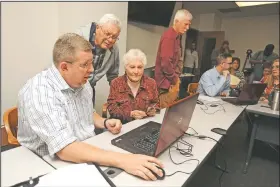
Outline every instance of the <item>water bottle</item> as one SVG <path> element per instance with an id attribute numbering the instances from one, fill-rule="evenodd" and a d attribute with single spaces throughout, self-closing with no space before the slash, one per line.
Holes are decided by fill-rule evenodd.
<path id="1" fill-rule="evenodd" d="M 273 94 L 271 105 L 271 109 L 275 111 L 279 111 L 279 88 L 275 88 L 277 89 L 274 89 Z"/>

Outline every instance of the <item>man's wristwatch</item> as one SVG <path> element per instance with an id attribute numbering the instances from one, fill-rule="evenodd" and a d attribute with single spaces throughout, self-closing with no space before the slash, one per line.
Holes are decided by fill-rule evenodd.
<path id="1" fill-rule="evenodd" d="M 104 125 L 105 129 L 108 129 L 106 125 L 107 120 L 108 120 L 110 119 L 105 119 L 104 121 Z"/>

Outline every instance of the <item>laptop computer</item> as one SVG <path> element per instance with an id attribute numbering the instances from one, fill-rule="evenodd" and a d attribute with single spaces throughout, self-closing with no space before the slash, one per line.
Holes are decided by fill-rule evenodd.
<path id="1" fill-rule="evenodd" d="M 183 135 L 187 130 L 193 114 L 199 94 L 198 93 L 191 96 L 185 98 L 177 102 L 166 108 L 162 124 L 153 121 L 149 121 L 149 122 L 122 135 L 110 141 L 112 144 L 118 147 L 135 154 L 144 154 L 150 156 L 158 156 L 173 143 Z"/>
<path id="2" fill-rule="evenodd" d="M 236 105 L 252 105 L 257 104 L 263 92 L 267 85 L 268 84 L 259 83 L 255 83 L 257 84 L 244 84 L 243 88 L 238 97 L 232 98 L 221 98 L 222 100 L 230 103 Z"/>

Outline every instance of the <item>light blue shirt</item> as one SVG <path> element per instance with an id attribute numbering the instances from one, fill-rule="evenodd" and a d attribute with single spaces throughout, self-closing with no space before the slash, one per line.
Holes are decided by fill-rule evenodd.
<path id="1" fill-rule="evenodd" d="M 201 94 L 210 96 L 212 97 L 220 95 L 220 93 L 222 93 L 223 92 L 228 94 L 230 89 L 230 75 L 227 76 L 227 78 L 219 73 L 216 68 L 216 67 L 213 68 L 207 71 L 201 76 L 198 87 L 197 92 Z"/>

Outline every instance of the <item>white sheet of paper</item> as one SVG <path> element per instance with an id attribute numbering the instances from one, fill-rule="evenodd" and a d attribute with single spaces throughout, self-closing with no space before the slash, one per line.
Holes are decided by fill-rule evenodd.
<path id="1" fill-rule="evenodd" d="M 230 75 L 230 85 L 238 85 L 240 83 L 240 79 L 237 77 L 233 75 Z"/>
<path id="2" fill-rule="evenodd" d="M 81 186 L 85 187 L 88 186 L 95 187 L 93 186 L 104 187 L 110 187 L 110 186 L 94 165 L 89 165 L 85 163 L 81 164 L 75 164 L 61 168 L 58 169 L 46 175 L 41 177 L 38 184 L 37 183 L 36 187 L 47 187 L 45 186 L 53 187 L 57 187 L 61 186 L 68 187 L 74 187 Z"/>
<path id="3" fill-rule="evenodd" d="M 219 99 L 212 97 L 211 97 L 204 95 L 199 95 L 198 99 L 202 101 L 214 102 L 219 101 L 221 101 Z"/>

